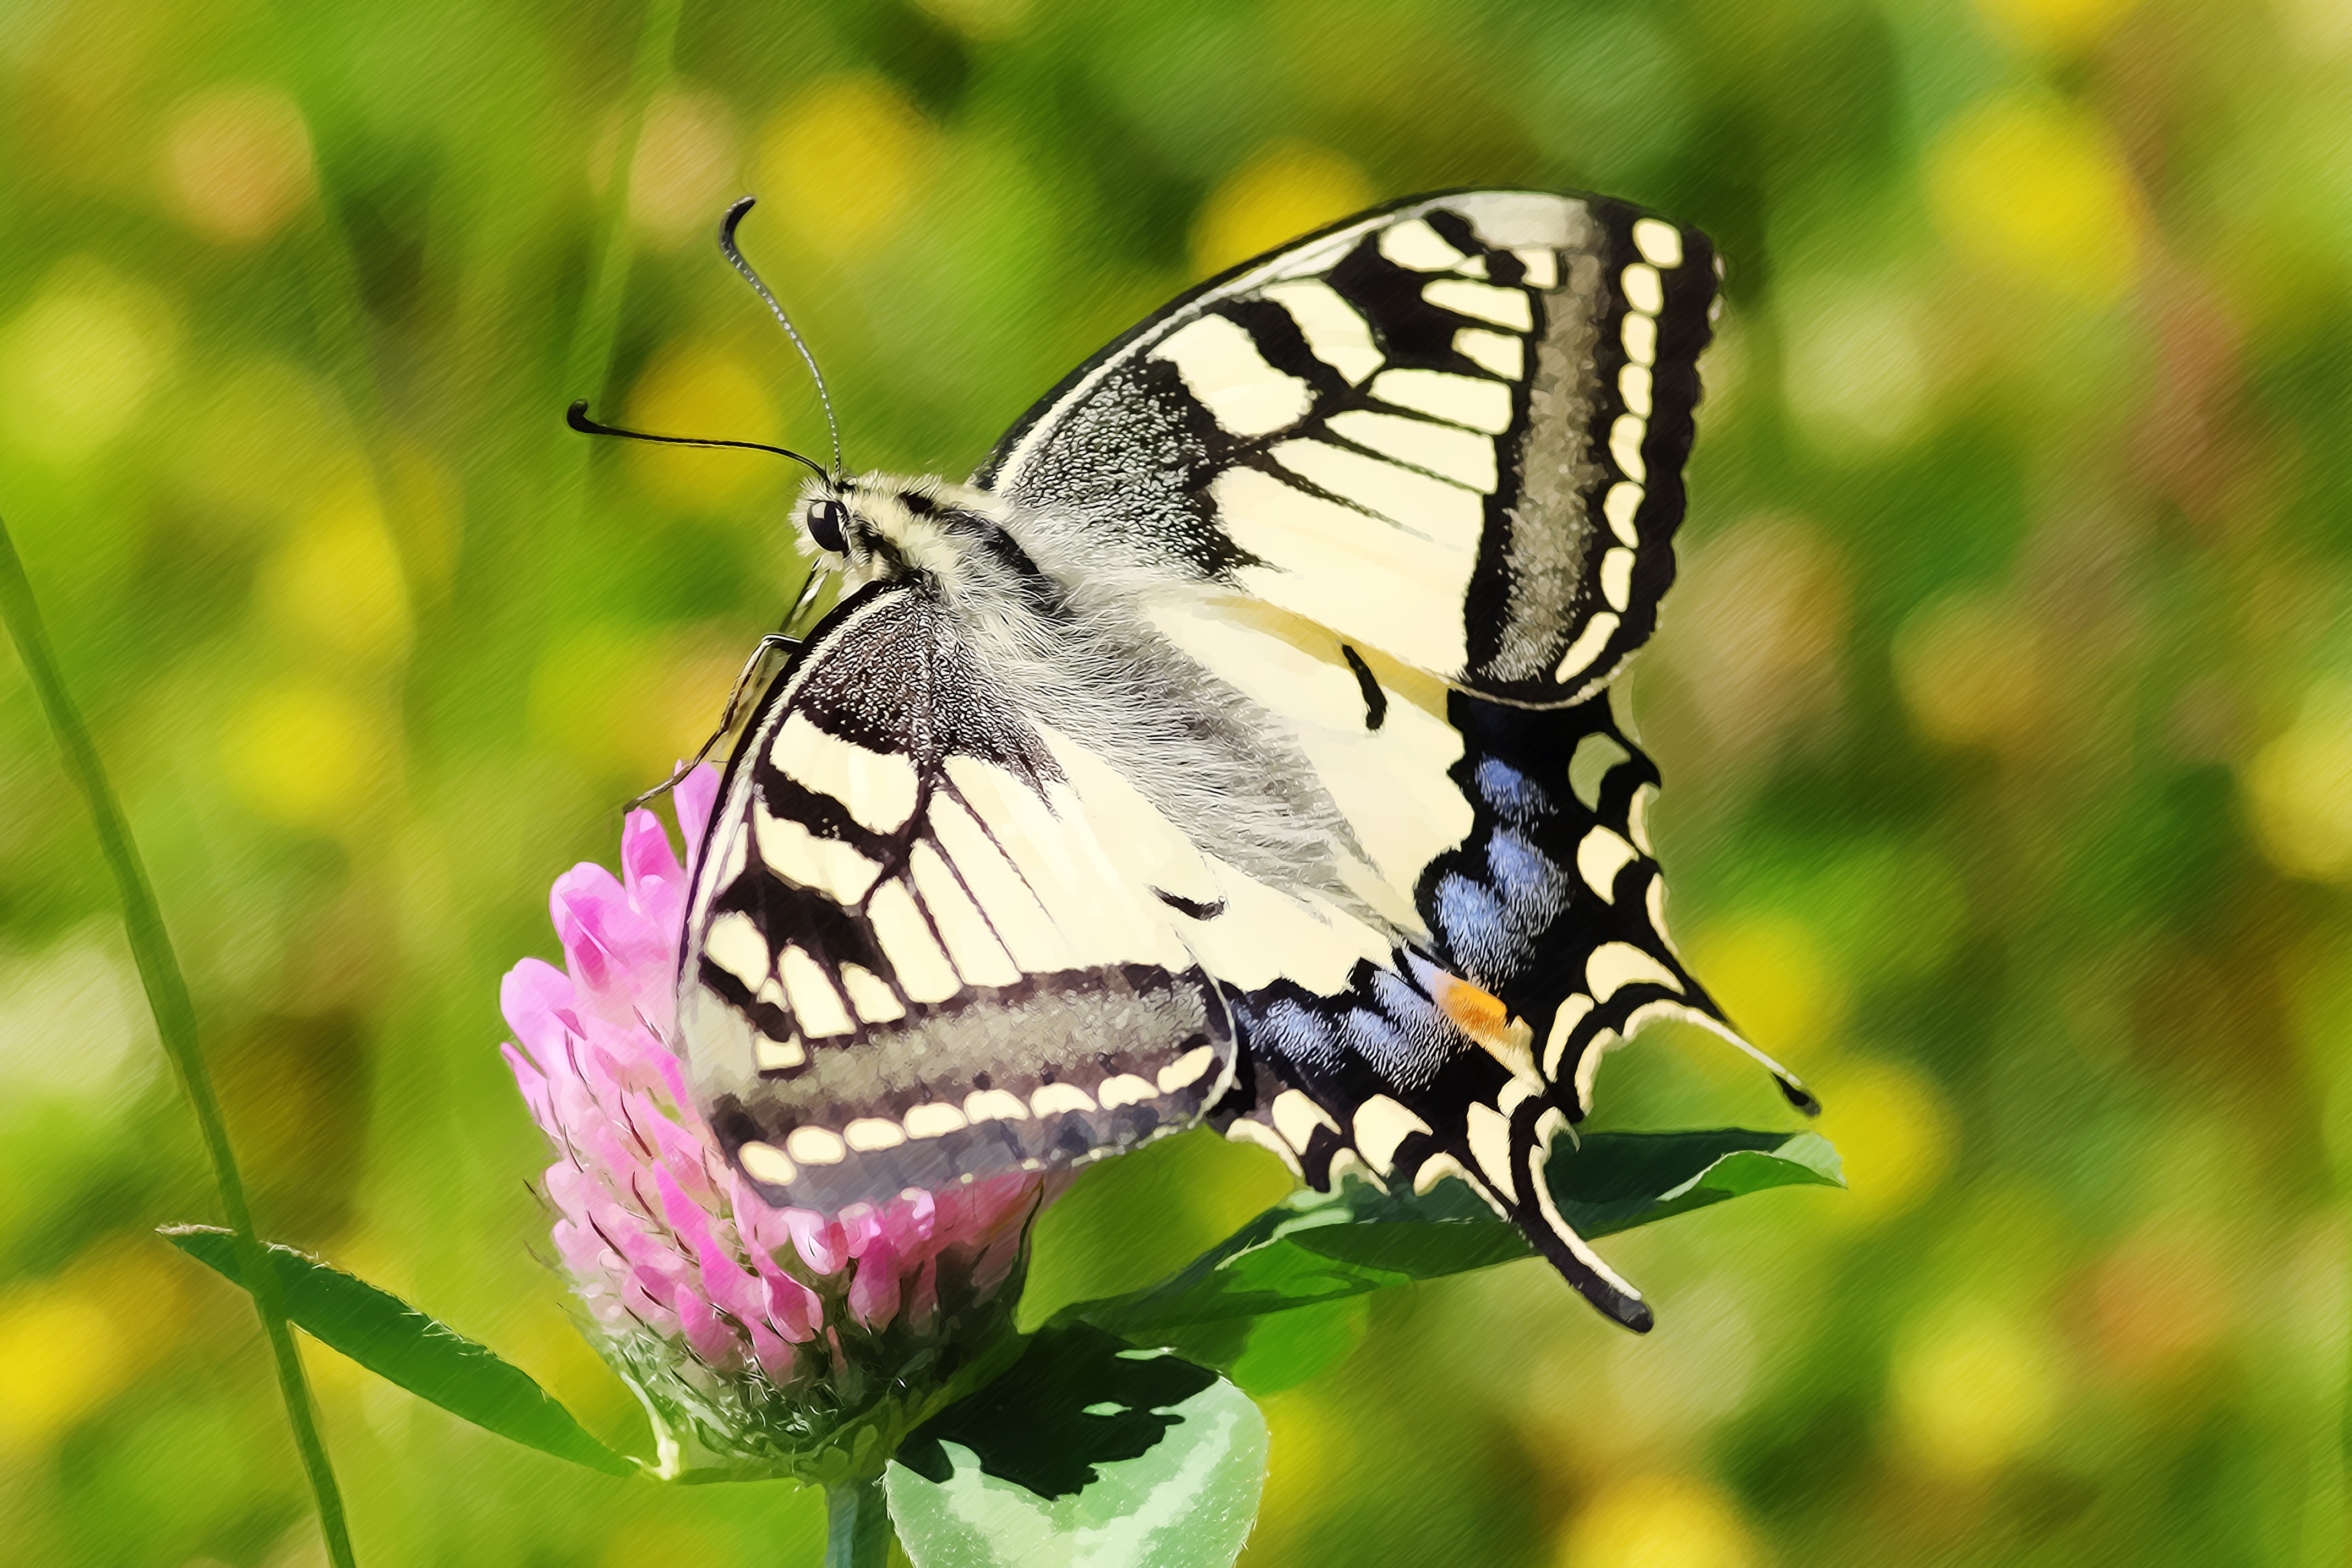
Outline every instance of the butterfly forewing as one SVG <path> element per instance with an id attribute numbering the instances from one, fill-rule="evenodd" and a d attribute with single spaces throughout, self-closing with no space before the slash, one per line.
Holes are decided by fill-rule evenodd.
<path id="1" fill-rule="evenodd" d="M 1012 706 L 959 644 L 935 599 L 914 585 L 869 587 L 830 616 L 761 708 L 723 784 L 689 905 L 677 1019 L 698 1086 L 728 1152 L 775 1201 L 826 1211 L 1007 1170 L 1060 1165 L 1192 1123 L 1225 1084 L 1233 1050 L 1225 1007 L 1171 927 L 1167 909 L 1118 868 L 1042 729 Z"/>
<path id="2" fill-rule="evenodd" d="M 1203 287 L 1090 362 L 1015 426 L 975 480 L 1021 503 L 1086 517 L 1108 559 L 1234 587 L 1465 689 L 1518 702 L 1559 703 L 1595 689 L 1648 634 L 1674 571 L 1672 546 L 1717 277 L 1706 237 L 1612 200 L 1528 192 L 1474 192 L 1412 201 L 1287 247 Z"/>

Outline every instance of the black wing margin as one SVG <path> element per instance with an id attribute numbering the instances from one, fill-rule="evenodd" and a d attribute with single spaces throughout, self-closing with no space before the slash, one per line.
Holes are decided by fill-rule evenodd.
<path id="1" fill-rule="evenodd" d="M 1715 254 L 1705 236 L 1620 201 L 1536 192 L 1474 191 L 1413 199 L 1315 235 L 1227 273 L 1160 312 L 1087 363 L 1013 426 L 973 481 L 1019 503 L 1075 520 L 1107 561 L 1252 594 L 1473 692 L 1515 703 L 1553 706 L 1595 690 L 1648 636 L 1675 569 L 1672 550 L 1717 285 Z"/>

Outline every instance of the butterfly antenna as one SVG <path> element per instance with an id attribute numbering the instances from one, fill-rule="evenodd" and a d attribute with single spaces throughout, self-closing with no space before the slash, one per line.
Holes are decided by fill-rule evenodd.
<path id="1" fill-rule="evenodd" d="M 599 423 L 587 416 L 588 401 L 583 399 L 573 402 L 567 410 L 567 422 L 571 428 L 584 434 L 621 437 L 651 443 L 701 447 L 758 450 L 787 458 L 807 466 L 819 479 L 830 481 L 834 477 L 817 461 L 793 450 L 772 445 L 740 440 L 673 437 L 631 430 Z"/>
<path id="2" fill-rule="evenodd" d="M 720 247 L 729 262 L 749 282 L 780 323 L 810 370 L 830 432 L 835 477 L 845 475 L 840 435 L 827 384 L 814 355 L 779 300 L 743 256 L 736 241 L 736 232 L 743 217 L 755 204 L 757 197 L 744 196 L 729 208 L 723 219 L 719 237 Z"/>

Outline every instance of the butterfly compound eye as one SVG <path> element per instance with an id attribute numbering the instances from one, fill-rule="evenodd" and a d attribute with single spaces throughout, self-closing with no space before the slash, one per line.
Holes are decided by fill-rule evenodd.
<path id="1" fill-rule="evenodd" d="M 809 503 L 805 518 L 806 525 L 815 543 L 823 550 L 836 553 L 846 553 L 845 533 L 846 510 L 838 500 L 824 500 Z"/>

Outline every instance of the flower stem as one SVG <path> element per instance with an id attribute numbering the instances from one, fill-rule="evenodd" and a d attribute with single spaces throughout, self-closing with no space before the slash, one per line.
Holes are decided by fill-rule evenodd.
<path id="1" fill-rule="evenodd" d="M 827 1536 L 824 1568 L 887 1568 L 890 1556 L 892 1532 L 882 1479 L 878 1477 L 839 1482 L 827 1487 Z"/>
<path id="2" fill-rule="evenodd" d="M 0 610 L 72 776 L 83 795 L 121 900 L 127 935 L 162 1040 L 198 1121 L 243 1273 L 271 1350 L 292 1433 L 310 1483 L 330 1557 L 336 1568 L 355 1568 L 340 1491 L 316 1422 L 274 1268 L 254 1228 L 239 1172 L 197 1036 L 193 1003 L 140 858 L 89 733 L 63 683 L 32 590 L 4 521 L 0 520 Z"/>

